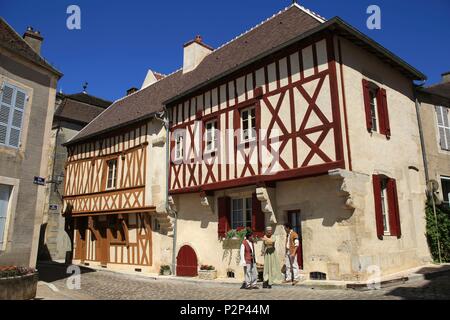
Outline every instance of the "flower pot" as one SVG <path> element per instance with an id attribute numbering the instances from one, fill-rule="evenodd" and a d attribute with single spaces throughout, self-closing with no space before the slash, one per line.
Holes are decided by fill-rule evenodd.
<path id="1" fill-rule="evenodd" d="M 223 249 L 240 249 L 241 243 L 242 243 L 241 239 L 237 238 L 232 238 L 230 239 L 224 239 L 223 242 Z"/>
<path id="2" fill-rule="evenodd" d="M 4 278 L 0 278 L 0 300 L 29 300 L 35 298 L 36 294 L 38 279 L 38 272 L 31 274 L 23 276 L 19 276 Z"/>
<path id="3" fill-rule="evenodd" d="M 198 275 L 199 279 L 206 280 L 213 280 L 217 278 L 217 270 L 199 270 Z"/>
<path id="4" fill-rule="evenodd" d="M 171 275 L 171 271 L 169 270 L 163 270 L 162 275 L 167 276 Z"/>

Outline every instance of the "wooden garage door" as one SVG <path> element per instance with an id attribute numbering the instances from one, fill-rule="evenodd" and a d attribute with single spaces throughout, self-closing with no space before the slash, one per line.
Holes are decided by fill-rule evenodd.
<path id="1" fill-rule="evenodd" d="M 194 277 L 198 275 L 198 271 L 197 270 L 198 266 L 197 257 L 194 250 L 190 246 L 186 245 L 181 247 L 179 251 L 177 256 L 177 260 L 176 275 L 183 277 Z"/>

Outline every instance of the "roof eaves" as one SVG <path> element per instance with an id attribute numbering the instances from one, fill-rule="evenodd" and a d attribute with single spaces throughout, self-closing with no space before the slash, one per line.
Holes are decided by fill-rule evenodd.
<path id="1" fill-rule="evenodd" d="M 128 125 L 149 119 L 153 118 L 159 112 L 153 112 L 143 116 L 124 123 L 119 124 L 115 126 L 109 127 L 103 130 L 78 138 L 77 137 L 87 126 L 82 129 L 78 134 L 68 141 L 62 144 L 62 146 L 67 146 L 78 143 L 79 142 L 88 140 L 96 136 L 97 136 L 128 126 Z M 91 123 L 97 118 L 102 114 L 100 114 L 89 123 Z"/>
<path id="2" fill-rule="evenodd" d="M 380 44 L 370 38 L 338 17 L 335 17 L 329 20 L 328 20 L 326 24 L 335 24 L 339 27 L 367 45 L 371 47 L 376 51 L 401 66 L 404 70 L 409 72 L 411 77 L 415 80 L 427 80 L 427 76 L 412 66 L 392 52 L 387 49 Z"/>

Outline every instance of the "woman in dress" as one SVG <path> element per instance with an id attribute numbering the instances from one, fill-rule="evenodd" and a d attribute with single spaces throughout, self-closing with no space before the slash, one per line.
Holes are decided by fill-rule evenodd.
<path id="1" fill-rule="evenodd" d="M 280 266 L 278 258 L 275 252 L 275 240 L 273 234 L 272 227 L 267 227 L 266 230 L 265 235 L 262 240 L 263 240 L 262 253 L 264 257 L 264 265 L 263 280 L 264 278 L 263 288 L 271 288 L 273 283 L 280 282 L 282 278 Z"/>

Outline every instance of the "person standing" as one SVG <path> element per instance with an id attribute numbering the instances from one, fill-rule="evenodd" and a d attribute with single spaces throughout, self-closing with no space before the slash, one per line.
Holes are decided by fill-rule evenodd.
<path id="1" fill-rule="evenodd" d="M 273 283 L 281 281 L 281 277 L 280 266 L 278 258 L 275 252 L 275 240 L 273 236 L 273 231 L 271 226 L 266 227 L 265 235 L 263 238 L 262 254 L 264 257 L 263 288 L 271 289 Z"/>
<path id="2" fill-rule="evenodd" d="M 257 286 L 258 275 L 255 256 L 255 252 L 254 243 L 252 237 L 253 234 L 251 230 L 247 230 L 246 235 L 241 245 L 240 250 L 240 265 L 244 267 L 245 281 L 245 286 L 242 288 L 249 289 L 259 289 Z"/>
<path id="3" fill-rule="evenodd" d="M 286 233 L 286 242 L 285 249 L 286 247 L 285 264 L 286 266 L 285 279 L 284 283 L 292 281 L 292 285 L 294 285 L 298 282 L 299 268 L 297 260 L 297 250 L 299 246 L 299 237 L 297 233 L 292 230 L 292 226 L 287 222 L 284 226 Z"/>

